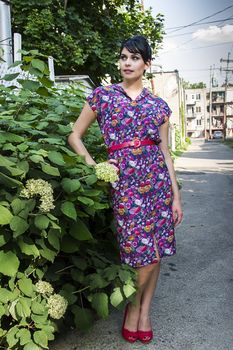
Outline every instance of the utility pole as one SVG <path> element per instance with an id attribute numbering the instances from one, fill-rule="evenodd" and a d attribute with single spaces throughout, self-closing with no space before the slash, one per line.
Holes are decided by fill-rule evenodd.
<path id="1" fill-rule="evenodd" d="M 226 62 L 227 64 L 226 68 L 221 68 L 221 71 L 226 71 L 225 85 L 224 102 L 224 108 L 223 125 L 223 137 L 224 141 L 226 139 L 227 121 L 227 98 L 228 80 L 228 75 L 231 70 L 232 72 L 232 69 L 229 69 L 229 63 L 232 63 L 233 61 L 233 60 L 230 60 L 230 52 L 228 52 L 228 58 L 226 59 L 221 59 L 220 62 Z"/>
<path id="2" fill-rule="evenodd" d="M 212 137 L 212 66 L 210 66 L 210 79 L 209 96 L 209 139 L 213 138 Z"/>

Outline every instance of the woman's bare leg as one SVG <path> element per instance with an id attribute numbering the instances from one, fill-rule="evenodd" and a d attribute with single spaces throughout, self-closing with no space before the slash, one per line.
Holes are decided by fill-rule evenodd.
<path id="1" fill-rule="evenodd" d="M 138 329 L 143 331 L 147 331 L 151 329 L 150 316 L 150 309 L 155 289 L 156 289 L 157 283 L 159 277 L 160 269 L 160 262 L 159 262 L 155 264 L 155 267 L 150 277 L 150 278 L 145 287 L 143 293 L 141 297 L 141 303 L 140 316 L 138 325 Z"/>
<path id="2" fill-rule="evenodd" d="M 137 269 L 138 275 L 137 286 L 138 284 L 138 291 L 135 298 L 135 301 L 129 305 L 126 319 L 125 324 L 125 328 L 131 331 L 136 331 L 138 328 L 139 318 L 141 319 L 140 323 L 144 323 L 144 317 L 146 314 L 147 310 L 150 306 L 151 300 L 153 296 L 154 291 L 153 286 L 155 286 L 158 276 L 159 272 L 158 263 L 157 264 L 153 264 L 142 267 Z M 140 324 L 143 328 L 140 330 L 144 330 L 144 328 L 148 325 Z M 143 317 L 140 316 L 141 311 L 143 311 L 142 315 Z M 142 302 L 143 304 L 143 310 L 142 307 Z"/>

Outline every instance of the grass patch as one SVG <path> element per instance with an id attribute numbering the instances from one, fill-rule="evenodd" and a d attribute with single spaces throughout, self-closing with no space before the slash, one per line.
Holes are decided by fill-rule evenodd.
<path id="1" fill-rule="evenodd" d="M 224 144 L 232 148 L 233 148 L 233 138 L 229 139 L 225 139 L 227 140 L 223 141 L 223 145 Z"/>

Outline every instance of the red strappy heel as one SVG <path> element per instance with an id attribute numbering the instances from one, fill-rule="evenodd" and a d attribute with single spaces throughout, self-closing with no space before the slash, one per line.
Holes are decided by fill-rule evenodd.
<path id="1" fill-rule="evenodd" d="M 127 316 L 128 308 L 128 303 L 125 309 L 125 312 L 124 317 L 122 329 L 122 337 L 127 341 L 131 343 L 133 343 L 137 341 L 138 337 L 138 331 L 129 331 L 129 330 L 125 328 L 125 321 Z"/>
<path id="2" fill-rule="evenodd" d="M 142 331 L 138 330 L 138 338 L 142 343 L 146 344 L 150 343 L 153 338 L 153 332 L 152 330 L 146 331 Z"/>

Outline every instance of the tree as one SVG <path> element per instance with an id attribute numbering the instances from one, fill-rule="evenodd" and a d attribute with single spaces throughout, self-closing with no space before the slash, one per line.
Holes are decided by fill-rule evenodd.
<path id="1" fill-rule="evenodd" d="M 183 80 L 183 87 L 186 89 L 197 89 L 206 88 L 206 84 L 202 82 L 195 83 L 191 83 Z"/>
<path id="2" fill-rule="evenodd" d="M 37 49 L 44 54 L 53 56 L 55 59 L 55 64 L 56 74 L 88 74 L 98 84 L 108 73 L 114 82 L 119 79 L 117 65 L 119 47 L 122 40 L 136 34 L 142 34 L 146 36 L 150 42 L 154 51 L 158 48 L 163 38 L 163 15 L 158 14 L 154 19 L 150 10 L 142 11 L 140 0 L 134 0 L 44 0 L 40 1 L 34 0 L 12 0 L 12 23 L 14 32 L 18 32 L 22 34 L 23 38 L 23 48 L 27 50 L 30 49 Z"/>

